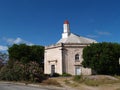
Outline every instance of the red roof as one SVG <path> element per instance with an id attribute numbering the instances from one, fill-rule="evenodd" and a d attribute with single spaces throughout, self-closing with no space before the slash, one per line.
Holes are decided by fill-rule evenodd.
<path id="1" fill-rule="evenodd" d="M 65 20 L 64 24 L 69 24 L 68 20 Z"/>

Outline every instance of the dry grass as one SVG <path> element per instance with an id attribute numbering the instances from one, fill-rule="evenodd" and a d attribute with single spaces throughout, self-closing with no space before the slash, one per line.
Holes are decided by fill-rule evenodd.
<path id="1" fill-rule="evenodd" d="M 88 85 L 89 86 L 97 86 L 105 84 L 111 84 L 116 83 L 120 83 L 120 79 L 110 76 L 102 75 L 96 75 L 94 76 L 79 76 L 81 77 L 77 76 L 79 77 L 74 77 L 73 81 L 74 80 L 76 82 Z"/>
<path id="2" fill-rule="evenodd" d="M 115 89 L 118 90 L 120 90 L 120 88 Z"/>
<path id="3" fill-rule="evenodd" d="M 61 84 L 55 80 L 53 79 L 49 79 L 45 80 L 41 83 L 47 85 L 52 85 L 56 86 L 61 87 Z"/>

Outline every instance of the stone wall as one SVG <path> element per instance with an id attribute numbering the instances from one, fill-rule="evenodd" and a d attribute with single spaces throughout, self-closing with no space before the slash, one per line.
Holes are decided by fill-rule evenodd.
<path id="1" fill-rule="evenodd" d="M 44 73 L 47 74 L 51 74 L 51 65 L 55 65 L 55 72 L 61 74 L 62 74 L 62 52 L 61 47 L 62 49 L 61 45 L 56 45 L 54 46 L 50 46 L 45 48 L 45 54 L 44 67 Z"/>
<path id="2" fill-rule="evenodd" d="M 45 74 L 51 74 L 51 65 L 55 65 L 55 72 L 60 74 L 67 73 L 72 74 L 70 75 L 75 75 L 75 67 L 78 66 L 79 66 L 81 70 L 81 74 L 84 75 L 91 75 L 91 69 L 85 68 L 83 68 L 81 62 L 82 64 L 83 59 L 82 56 L 84 47 L 85 47 L 89 44 L 76 44 L 69 43 L 67 44 L 59 44 L 53 45 L 46 47 L 45 48 L 45 55 L 44 66 L 44 70 Z M 75 55 L 78 54 L 79 54 L 79 59 L 77 62 L 75 59 Z"/>

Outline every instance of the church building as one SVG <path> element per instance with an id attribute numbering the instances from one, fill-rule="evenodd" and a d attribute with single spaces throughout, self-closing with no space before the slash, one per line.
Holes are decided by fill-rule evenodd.
<path id="1" fill-rule="evenodd" d="M 73 75 L 91 75 L 91 69 L 89 68 L 84 68 L 81 63 L 82 63 L 83 59 L 82 56 L 84 47 L 85 47 L 91 44 L 92 43 L 97 43 L 97 41 L 85 37 L 79 36 L 70 32 L 70 26 L 68 21 L 66 20 L 63 25 L 63 29 L 62 38 L 54 45 L 46 46 L 45 49 L 44 71 L 45 74 L 50 74 L 57 73 L 62 75 L 63 73 L 67 73 Z"/>

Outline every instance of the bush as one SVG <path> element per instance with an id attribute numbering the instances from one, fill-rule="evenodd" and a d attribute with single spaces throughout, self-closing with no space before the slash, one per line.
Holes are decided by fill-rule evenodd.
<path id="1" fill-rule="evenodd" d="M 120 75 L 120 67 L 119 63 L 120 51 L 120 44 L 114 43 L 110 43 L 104 42 L 102 43 L 94 43 L 89 46 L 85 47 L 83 51 L 83 59 L 84 59 L 82 63 L 83 66 L 89 68 L 90 68 L 95 71 L 96 74 L 109 75 Z"/>
<path id="2" fill-rule="evenodd" d="M 0 74 L 0 80 L 15 81 L 19 81 L 17 80 L 22 81 L 38 82 L 42 82 L 42 80 L 47 79 L 47 76 L 43 74 L 43 72 L 42 68 L 40 68 L 39 64 L 35 62 L 31 62 L 27 64 L 21 64 L 23 63 L 16 61 L 18 62 L 13 63 L 13 64 L 12 68 L 10 64 L 10 66 L 8 65 L 5 66 L 1 69 Z"/>
<path id="3" fill-rule="evenodd" d="M 72 76 L 72 75 L 67 73 L 63 73 L 62 76 L 65 77 Z"/>
<path id="4" fill-rule="evenodd" d="M 4 66 L 3 62 L 0 60 L 0 69 Z"/>
<path id="5" fill-rule="evenodd" d="M 77 82 L 83 82 L 84 80 L 83 76 L 81 75 L 78 75 L 74 76 L 73 80 Z"/>
<path id="6" fill-rule="evenodd" d="M 94 75 L 96 76 L 76 76 L 72 79 L 76 82 L 79 83 L 83 83 L 89 86 L 97 86 L 101 85 L 106 84 L 119 83 L 120 82 L 119 79 L 117 79 L 113 77 L 109 76 L 103 76 L 105 75 L 101 76 L 97 75 L 99 76 Z"/>
<path id="7" fill-rule="evenodd" d="M 0 75 L 0 80 L 6 80 L 10 81 L 11 79 L 11 73 L 10 75 L 11 70 L 6 67 L 8 66 L 5 66 L 1 68 Z"/>
<path id="8" fill-rule="evenodd" d="M 81 75 L 75 75 L 73 80 L 76 81 L 80 80 L 82 77 Z"/>
<path id="9" fill-rule="evenodd" d="M 52 77 L 58 77 L 61 76 L 57 73 L 53 73 Z"/>
<path id="10" fill-rule="evenodd" d="M 50 85 L 61 86 L 60 83 L 55 80 L 51 79 L 49 79 L 42 82 L 44 84 Z"/>

